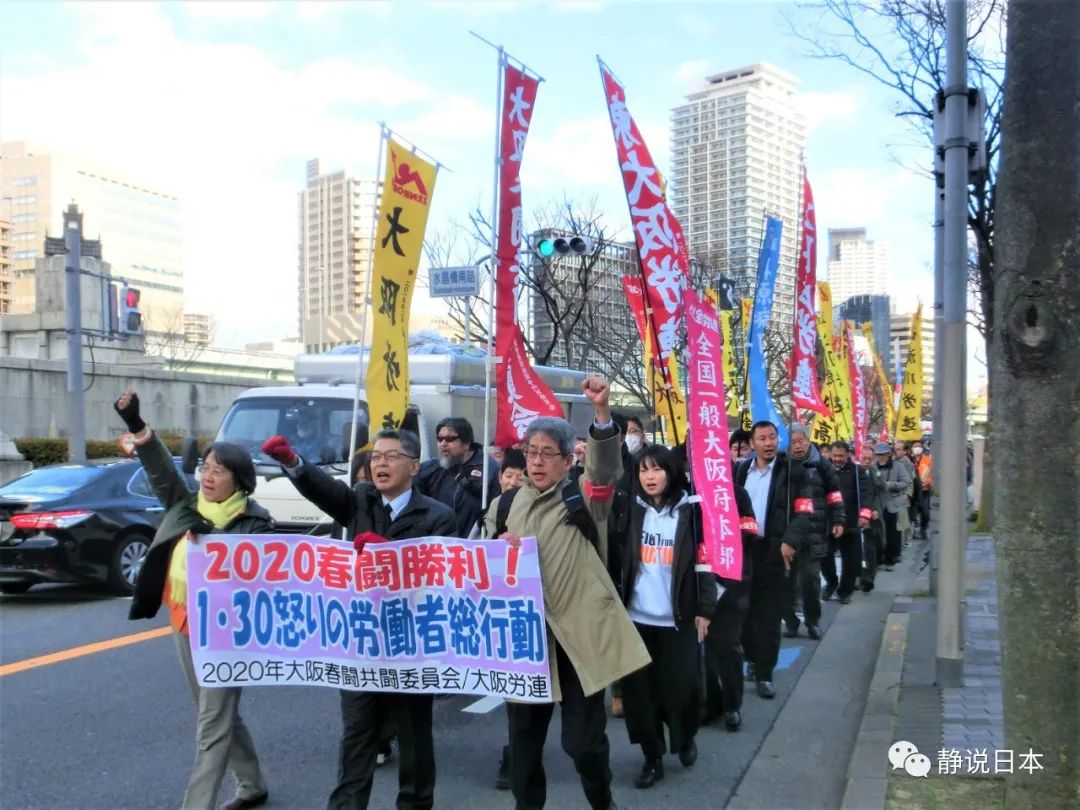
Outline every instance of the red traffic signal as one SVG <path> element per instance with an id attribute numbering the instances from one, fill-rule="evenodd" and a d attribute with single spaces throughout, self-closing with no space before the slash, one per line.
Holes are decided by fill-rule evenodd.
<path id="1" fill-rule="evenodd" d="M 119 294 L 118 332 L 123 335 L 135 335 L 142 334 L 142 317 L 139 308 L 141 293 L 139 289 L 124 285 L 120 287 Z"/>
<path id="2" fill-rule="evenodd" d="M 138 289 L 128 288 L 125 294 L 125 305 L 129 308 L 138 308 L 141 293 Z"/>

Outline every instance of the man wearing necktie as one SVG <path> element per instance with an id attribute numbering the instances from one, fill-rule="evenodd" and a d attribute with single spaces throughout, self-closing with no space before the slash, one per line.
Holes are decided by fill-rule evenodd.
<path id="1" fill-rule="evenodd" d="M 351 531 L 358 553 L 369 540 L 455 535 L 455 515 L 449 507 L 421 493 L 413 481 L 419 467 L 420 444 L 418 436 L 406 430 L 382 430 L 376 435 L 371 453 L 372 481 L 349 485 L 296 455 L 285 438 L 277 435 L 263 443 L 263 452 L 280 462 L 300 494 Z M 338 782 L 328 801 L 328 810 L 363 810 L 369 803 L 378 746 L 378 714 L 385 711 L 395 724 L 400 747 L 398 810 L 429 810 L 433 805 L 435 774 L 431 696 L 340 690 L 343 732 L 340 750 Z"/>

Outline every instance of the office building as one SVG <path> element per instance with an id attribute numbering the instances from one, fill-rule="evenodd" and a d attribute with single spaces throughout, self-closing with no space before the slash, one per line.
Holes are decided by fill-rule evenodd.
<path id="1" fill-rule="evenodd" d="M 184 291 L 183 233 L 181 201 L 175 194 L 119 168 L 100 166 L 88 160 L 20 140 L 0 143 L 0 192 L 11 227 L 12 314 L 25 314 L 35 312 L 35 262 L 44 256 L 45 236 L 63 237 L 62 222 L 63 212 L 73 200 L 84 215 L 84 238 L 100 240 L 109 257 L 113 275 L 140 288 L 145 331 L 174 333 L 182 322 Z"/>
<path id="2" fill-rule="evenodd" d="M 881 296 L 887 294 L 891 265 L 890 253 L 886 244 L 866 239 L 866 228 L 851 228 L 847 229 L 828 229 L 828 278 L 834 301 L 843 301 L 858 296 Z"/>
<path id="3" fill-rule="evenodd" d="M 300 338 L 307 351 L 319 351 L 360 340 L 360 324 L 367 288 L 367 278 L 372 242 L 372 230 L 377 212 L 377 183 L 373 180 L 358 180 L 347 176 L 343 170 L 322 175 L 318 159 L 308 161 L 305 188 L 298 195 L 299 232 L 299 267 Z M 368 317 L 366 328 L 370 334 L 372 323 Z"/>
<path id="4" fill-rule="evenodd" d="M 924 306 L 921 327 L 923 371 L 923 407 L 924 413 L 931 407 L 933 399 L 933 388 L 935 377 L 935 345 L 934 324 L 931 307 Z M 911 335 L 911 326 L 914 313 L 898 313 L 891 316 L 891 337 L 893 344 L 893 355 L 894 373 L 902 381 L 903 365 L 906 361 Z M 894 370 L 899 367 L 899 374 Z"/>
<path id="5" fill-rule="evenodd" d="M 891 360 L 891 327 L 890 298 L 886 295 L 859 295 L 844 300 L 836 310 L 838 319 L 853 321 L 855 328 L 855 335 L 861 335 L 861 325 L 868 321 L 872 323 L 875 345 L 874 347 L 890 377 L 892 373 Z"/>
<path id="6" fill-rule="evenodd" d="M 183 334 L 186 342 L 197 346 L 208 346 L 212 343 L 216 325 L 213 316 L 206 314 L 185 312 L 183 316 Z"/>
<path id="7" fill-rule="evenodd" d="M 732 278 L 741 294 L 753 295 L 765 213 L 779 216 L 784 224 L 773 318 L 787 330 L 793 322 L 796 257 L 798 248 L 801 199 L 802 162 L 807 140 L 806 124 L 797 104 L 797 78 L 765 62 L 708 76 L 671 114 L 672 168 L 668 193 L 673 212 L 684 228 L 691 258 L 707 263 L 712 274 Z"/>
<path id="8" fill-rule="evenodd" d="M 5 218 L 0 216 L 0 315 L 10 314 L 12 299 L 12 268 L 11 223 Z"/>

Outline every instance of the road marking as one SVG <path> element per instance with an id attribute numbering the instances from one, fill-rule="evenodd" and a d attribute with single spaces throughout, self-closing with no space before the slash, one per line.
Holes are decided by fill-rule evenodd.
<path id="1" fill-rule="evenodd" d="M 462 709 L 463 712 L 479 714 L 488 713 L 504 703 L 503 699 L 497 696 L 488 695 L 482 698 Z"/>
<path id="2" fill-rule="evenodd" d="M 123 647 L 166 636 L 172 632 L 169 626 L 67 649 L 54 653 L 0 666 L 0 677 L 15 674 L 37 668 L 93 654 Z"/>

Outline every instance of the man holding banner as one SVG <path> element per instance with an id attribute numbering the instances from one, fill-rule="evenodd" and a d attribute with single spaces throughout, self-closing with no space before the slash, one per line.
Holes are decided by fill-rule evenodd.
<path id="1" fill-rule="evenodd" d="M 438 536 L 449 537 L 455 534 L 455 515 L 449 507 L 420 493 L 413 480 L 419 468 L 420 442 L 416 435 L 404 430 L 385 429 L 376 434 L 371 455 L 372 483 L 362 482 L 352 487 L 297 456 L 285 438 L 277 435 L 263 443 L 262 451 L 280 463 L 300 493 L 350 531 L 358 553 L 370 541 Z M 395 724 L 400 748 L 398 810 L 429 810 L 433 805 L 436 771 L 432 730 L 432 695 L 358 691 L 344 689 L 340 692 L 343 729 L 337 785 L 328 800 L 328 810 L 363 810 L 369 803 L 377 752 L 379 715 L 384 711 Z"/>

